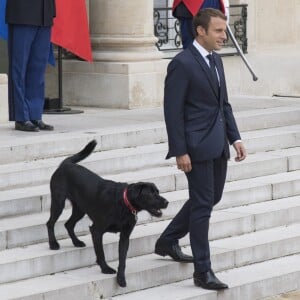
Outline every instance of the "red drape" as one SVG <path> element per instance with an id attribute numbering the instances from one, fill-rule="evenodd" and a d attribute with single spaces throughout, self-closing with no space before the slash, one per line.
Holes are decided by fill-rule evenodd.
<path id="1" fill-rule="evenodd" d="M 195 16 L 201 7 L 203 3 L 206 0 L 174 0 L 173 5 L 173 10 L 182 2 L 184 3 L 187 8 L 191 13 L 194 17 Z M 225 9 L 224 4 L 222 0 L 220 0 L 221 9 L 223 13 L 225 13 Z"/>
<path id="2" fill-rule="evenodd" d="M 83 59 L 88 61 L 92 61 L 92 55 L 90 38 L 89 33 L 89 29 L 86 8 L 85 4 L 85 0 L 56 0 L 56 17 L 54 20 L 54 24 L 52 28 L 52 32 L 51 41 L 55 44 L 73 53 Z"/>

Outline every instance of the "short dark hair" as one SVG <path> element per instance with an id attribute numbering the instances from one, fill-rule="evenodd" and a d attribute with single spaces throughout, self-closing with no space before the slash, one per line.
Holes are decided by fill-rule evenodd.
<path id="1" fill-rule="evenodd" d="M 200 26 L 204 28 L 206 32 L 207 32 L 211 18 L 214 17 L 218 17 L 226 21 L 228 19 L 227 18 L 220 10 L 211 8 L 207 8 L 205 9 L 200 9 L 193 19 L 193 28 L 195 36 L 197 36 L 197 27 Z"/>

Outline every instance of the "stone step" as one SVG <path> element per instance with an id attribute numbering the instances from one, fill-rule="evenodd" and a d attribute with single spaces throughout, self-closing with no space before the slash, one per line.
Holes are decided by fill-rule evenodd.
<path id="1" fill-rule="evenodd" d="M 91 240 L 90 235 L 82 236 L 81 239 L 86 242 L 87 247 L 83 248 L 74 248 L 69 238 L 60 241 L 62 250 L 56 251 L 49 250 L 48 243 L 42 243 L 25 247 L 18 247 L 20 244 L 37 243 L 47 239 L 46 226 L 45 228 L 46 217 L 42 223 L 37 221 L 43 219 L 45 216 L 33 216 L 30 218 L 20 218 L 11 222 L 0 222 L 0 228 L 6 225 L 5 232 L 0 232 L 8 237 L 6 243 L 7 248 L 16 247 L 16 248 L 4 250 L 0 252 L 0 267 L 2 271 L 2 278 L 0 274 L 0 283 L 18 280 L 89 266 L 95 263 L 95 255 Z M 217 243 L 218 239 L 225 239 L 229 237 L 235 237 L 238 241 L 239 237 L 254 232 L 262 231 L 269 228 L 296 223 L 300 225 L 300 196 L 270 201 L 267 203 L 261 203 L 238 208 L 214 211 L 212 215 L 209 236 L 210 240 Z M 148 254 L 153 252 L 155 242 L 163 230 L 169 224 L 169 220 L 157 222 L 137 225 L 132 233 L 128 257 L 133 257 Z M 118 235 L 114 234 L 105 234 L 104 239 L 104 247 L 107 260 L 112 261 L 118 259 Z M 78 231 L 82 230 L 86 233 L 88 229 L 89 220 L 86 220 L 85 224 L 80 224 Z M 66 232 L 62 233 L 63 221 L 55 227 L 58 234 L 66 236 Z M 183 246 L 190 244 L 187 236 L 181 242 Z M 227 246 L 216 246 L 216 248 L 227 248 Z"/>
<path id="2" fill-rule="evenodd" d="M 190 279 L 140 291 L 117 296 L 110 298 L 112 300 L 150 300 L 154 299 L 159 300 L 167 300 L 171 299 L 182 300 L 215 300 L 219 299 L 226 300 L 260 300 L 267 297 L 295 290 L 300 288 L 300 267 L 299 263 L 300 259 L 300 254 L 296 254 L 246 266 L 217 273 L 218 278 L 229 285 L 229 289 L 221 292 L 205 290 L 194 286 L 192 280 Z M 290 298 L 295 300 L 299 298 Z M 291 299 L 285 297 L 283 299 Z M 86 299 L 93 299 L 91 298 L 83 298 Z"/>
<path id="3" fill-rule="evenodd" d="M 292 196 L 300 194 L 300 171 L 290 171 L 282 173 L 228 182 L 226 183 L 222 201 L 216 207 L 225 208 L 233 206 L 241 205 Z M 18 188 L 2 191 L 0 191 L 0 218 L 26 214 L 31 213 L 35 213 L 49 210 L 50 203 L 49 184 Z M 175 167 L 157 168 L 154 176 L 149 178 L 148 172 L 134 172 L 134 174 L 125 173 L 123 179 L 120 174 L 106 177 L 114 180 L 134 182 L 139 180 L 144 181 L 152 181 L 158 173 L 161 177 L 155 180 L 161 191 L 167 193 L 163 195 L 169 199 L 175 199 L 185 201 L 188 197 L 188 192 L 184 176 Z M 293 154 L 294 149 L 286 149 L 285 151 L 289 158 L 289 167 L 293 169 L 300 169 L 295 162 Z M 181 190 L 174 190 L 176 187 L 175 179 L 171 172 L 175 172 L 180 177 L 183 182 L 180 183 Z M 169 177 L 164 173 L 168 170 Z M 136 176 L 132 178 L 132 174 Z"/>
<path id="4" fill-rule="evenodd" d="M 0 299 L 38 300 L 65 299 L 93 300 L 147 288 L 151 290 L 154 286 L 183 280 L 192 276 L 192 265 L 178 264 L 166 258 L 161 258 L 152 254 L 156 239 L 188 197 L 185 175 L 173 166 L 175 160 L 165 161 L 166 149 L 166 135 L 164 121 L 110 128 L 40 135 L 39 139 L 24 136 L 20 139 L 1 139 L 0 151 L 0 250 Z M 247 161 L 241 163 L 229 162 L 229 171 L 223 199 L 217 206 L 212 216 L 210 231 L 213 264 L 216 271 L 226 270 L 226 275 L 233 271 L 257 265 L 262 261 L 300 253 L 300 124 L 300 107 L 280 107 L 240 111 L 235 115 L 249 154 Z M 139 213 L 139 222 L 132 235 L 130 246 L 127 273 L 128 289 L 121 289 L 116 286 L 115 276 L 101 274 L 98 266 L 94 266 L 95 256 L 88 229 L 89 221 L 87 217 L 79 223 L 76 229 L 88 246 L 80 249 L 73 247 L 63 225 L 71 211 L 67 208 L 55 227 L 62 247 L 59 251 L 49 251 L 45 224 L 49 217 L 49 178 L 65 156 L 76 153 L 92 138 L 98 139 L 97 151 L 82 163 L 88 168 L 106 178 L 122 182 L 151 181 L 157 184 L 164 196 L 170 200 L 170 204 L 161 220 L 151 218 L 147 213 Z M 116 267 L 118 235 L 105 234 L 105 250 L 112 265 Z M 259 283 L 249 280 L 243 285 L 232 285 L 236 292 L 253 288 L 260 289 Z M 278 280 L 286 281 L 295 274 L 299 276 L 300 267 L 293 272 L 280 274 Z M 213 292 L 200 298 L 197 293 L 193 299 L 209 299 L 218 295 Z M 181 241 L 186 252 L 190 252 L 188 236 Z M 268 285 L 268 281 L 273 282 L 273 277 L 260 279 Z M 229 299 L 248 299 L 243 296 Z M 278 293 L 285 290 L 280 285 Z M 195 288 L 198 294 L 202 289 Z"/>
<path id="5" fill-rule="evenodd" d="M 239 180 L 226 183 L 221 201 L 213 208 L 216 210 L 251 204 L 277 199 L 285 197 L 290 197 L 300 195 L 300 170 L 283 173 L 280 173 L 272 175 Z M 162 195 L 170 201 L 173 201 L 168 206 L 175 205 L 182 206 L 184 201 L 188 200 L 188 190 L 186 189 L 163 193 Z M 167 212 L 169 208 L 165 211 Z"/>
<path id="6" fill-rule="evenodd" d="M 284 126 L 295 125 L 299 125 L 300 113 L 300 109 L 299 105 L 295 106 L 293 105 L 287 104 L 287 106 L 274 107 L 268 108 L 263 108 L 262 106 L 258 105 L 255 109 L 239 111 L 235 113 L 237 123 L 239 128 L 242 132 L 246 131 L 250 131 L 269 128 L 275 128 Z M 262 109 L 256 108 L 258 107 Z"/>
<path id="7" fill-rule="evenodd" d="M 300 299 L 300 290 L 294 290 L 290 291 L 285 291 L 279 293 L 281 294 L 278 294 L 266 297 L 267 298 L 263 298 L 263 300 L 296 300 Z"/>
<path id="8" fill-rule="evenodd" d="M 38 159 L 72 155 L 82 148 L 92 139 L 96 139 L 98 143 L 95 151 L 102 151 L 140 146 L 152 144 L 162 143 L 166 141 L 166 132 L 164 123 L 160 121 L 158 122 L 140 123 L 137 130 L 137 125 L 129 125 L 100 129 L 99 128 L 72 132 L 68 132 L 50 133 L 46 135 L 40 135 L 38 139 L 31 137 L 22 137 L 22 139 L 8 139 L 0 144 L 0 164 L 11 163 L 19 161 L 29 161 Z"/>
<path id="9" fill-rule="evenodd" d="M 166 152 L 166 144 L 157 144 L 159 145 L 142 146 L 134 148 L 121 149 L 95 153 L 82 162 L 83 165 L 95 172 L 101 174 L 110 174 L 118 172 L 131 171 L 140 168 L 147 168 L 162 165 L 170 165 L 172 161 L 163 160 Z M 65 157 L 58 157 L 32 161 L 30 161 L 0 165 L 0 189 L 4 189 L 27 185 L 32 185 L 44 183 L 49 181 L 52 174 L 56 169 Z"/>
<path id="10" fill-rule="evenodd" d="M 291 197 L 300 193 L 299 189 L 293 191 L 288 188 L 296 182 L 300 182 L 300 171 L 290 172 L 290 173 L 274 175 L 230 183 L 226 187 L 222 201 L 216 206 L 216 210 L 226 209 L 233 210 L 234 208 L 239 211 L 241 205 L 254 204 L 257 202 L 262 202 L 261 205 L 270 205 L 268 201 L 278 198 L 279 198 L 275 191 L 279 190 L 279 195 L 282 195 L 281 190 L 288 191 L 284 196 L 289 198 L 292 203 L 299 200 L 297 196 L 295 198 Z M 38 213 L 8 218 L 4 216 L 0 221 L 0 249 L 10 248 L 32 244 L 36 242 L 41 242 L 46 240 L 47 236 L 45 224 L 49 217 L 49 212 L 45 210 Z M 164 212 L 163 219 L 169 219 L 174 216 L 188 198 L 188 193 L 186 189 L 181 191 L 171 192 L 163 194 L 170 202 L 169 206 Z M 66 236 L 66 231 L 63 225 L 71 213 L 69 208 L 62 215 L 56 226 L 57 236 L 61 238 Z M 89 232 L 88 227 L 90 223 L 86 217 L 76 227 L 78 233 L 83 234 Z M 139 213 L 139 223 L 144 223 L 161 220 L 152 217 L 146 212 Z M 278 182 L 280 188 L 277 188 L 276 181 Z M 47 204 L 46 210 L 49 207 L 49 202 Z M 247 208 L 252 206 L 244 206 Z M 283 184 L 286 180 L 286 185 Z M 261 201 L 267 201 L 266 203 Z"/>
<path id="11" fill-rule="evenodd" d="M 298 147 L 300 142 L 300 125 L 295 125 L 291 126 L 287 126 L 275 128 L 265 129 L 252 131 L 242 132 L 242 138 L 245 145 L 248 153 L 253 153 L 257 152 L 270 151 L 295 147 Z"/>
<path id="12" fill-rule="evenodd" d="M 163 160 L 167 151 L 167 144 L 157 144 L 153 145 L 142 146 L 134 148 L 120 149 L 95 153 L 82 163 L 88 167 L 92 167 L 95 172 L 102 174 L 109 174 L 126 170 L 132 170 L 159 165 L 167 165 L 173 162 L 172 160 Z M 13 185 L 18 186 L 27 185 L 31 185 L 48 181 L 53 172 L 64 158 L 64 157 L 53 158 L 31 161 L 0 165 L 0 189 L 6 189 Z M 245 143 L 250 153 L 260 151 L 268 151 L 276 149 L 295 147 L 300 145 L 300 126 L 290 126 L 277 129 L 271 129 L 245 133 Z M 95 165 L 95 161 L 100 162 Z"/>
<path id="13" fill-rule="evenodd" d="M 152 173 L 152 169 L 133 171 L 137 168 L 152 168 L 157 171 L 156 165 L 161 165 L 172 164 L 174 160 L 164 160 L 165 150 L 165 144 L 157 145 L 143 146 L 136 150 L 132 149 L 114 150 L 119 156 L 114 157 L 111 153 L 105 152 L 96 153 L 86 159 L 81 163 L 91 170 L 101 175 L 110 174 L 127 170 L 132 171 L 128 173 L 130 177 L 138 177 L 132 174 L 140 175 L 144 172 L 148 172 Z M 280 151 L 270 151 L 266 153 L 260 152 L 248 156 L 247 160 L 241 163 L 229 162 L 229 170 L 228 177 L 229 181 L 246 178 L 271 174 L 279 172 L 290 171 L 291 167 L 289 168 L 290 160 L 294 160 L 294 164 L 299 165 L 300 155 L 300 147 L 296 147 L 289 149 L 283 149 Z M 51 176 L 63 158 L 52 158 L 48 159 L 29 162 L 23 162 L 4 165 L 0 165 L 0 190 L 5 190 L 25 186 L 31 186 L 49 182 Z M 123 172 L 120 176 L 124 181 Z M 171 173 L 174 167 L 169 167 Z"/>
<path id="14" fill-rule="evenodd" d="M 0 164 L 4 164 L 25 161 L 29 161 L 60 156 L 66 156 L 75 153 L 92 139 L 96 139 L 98 143 L 95 151 L 104 151 L 116 149 L 136 147 L 139 146 L 166 142 L 166 136 L 165 123 L 161 121 L 150 122 L 146 120 L 144 123 L 120 126 L 105 128 L 94 128 L 87 130 L 79 130 L 75 132 L 66 132 L 50 133 L 46 135 L 40 135 L 38 139 L 31 136 L 12 139 L 9 135 L 9 138 L 3 138 L 0 147 Z M 293 125 L 299 125 L 300 113 L 300 106 L 288 107 L 276 107 L 236 112 L 236 118 L 239 128 L 242 132 Z"/>
<path id="15" fill-rule="evenodd" d="M 10 249 L 12 248 L 25 246 L 47 241 L 47 232 L 46 223 L 49 218 L 49 212 L 42 213 L 38 213 L 15 217 L 5 218 L 0 220 L 0 250 Z M 71 210 L 68 209 L 63 212 L 59 221 L 57 222 L 56 227 L 57 237 L 63 238 L 68 236 L 65 227 L 64 229 L 64 224 L 71 214 Z M 91 223 L 87 217 L 85 217 L 76 225 L 76 230 L 80 235 L 89 233 L 89 227 L 88 227 Z"/>
<path id="16" fill-rule="evenodd" d="M 238 163 L 234 162 L 233 159 L 228 163 L 227 182 L 230 182 L 238 180 L 247 179 L 274 174 L 293 171 L 298 169 L 300 157 L 300 148 L 292 148 L 290 149 L 284 149 L 277 151 L 275 151 L 256 153 L 248 156 L 246 160 L 242 162 Z M 184 174 L 180 173 L 176 177 L 176 189 L 185 189 L 187 185 Z"/>
<path id="17" fill-rule="evenodd" d="M 179 298 L 157 298 L 160 294 L 155 292 L 156 289 L 164 289 L 164 286 L 156 288 L 151 290 L 128 294 L 127 293 L 184 280 L 191 277 L 193 272 L 193 264 L 183 264 L 177 263 L 167 258 L 161 258 L 153 253 L 127 259 L 126 277 L 127 281 L 127 288 L 121 288 L 116 285 L 115 275 L 106 275 L 101 273 L 98 266 L 94 266 L 47 275 L 11 283 L 1 283 L 0 288 L 0 300 L 17 299 L 31 300 L 44 299 L 82 299 L 86 300 L 101 299 L 121 294 L 125 294 L 114 299 L 141 299 L 140 295 L 144 292 L 149 295 L 156 295 L 155 299 L 181 299 Z M 295 273 L 300 274 L 299 256 L 300 246 L 300 224 L 292 224 L 292 225 L 274 228 L 241 236 L 213 242 L 211 247 L 213 267 L 216 272 L 227 271 L 220 274 L 220 278 L 229 283 L 232 289 L 239 287 L 244 280 L 244 284 L 249 280 L 253 280 L 254 271 L 245 272 L 245 276 L 236 276 L 246 268 L 258 268 L 258 263 L 263 261 L 261 271 L 256 274 L 256 279 L 262 280 L 262 273 L 269 279 Z M 12 267 L 0 273 L 1 281 L 12 278 Z M 24 273 L 30 267 L 24 263 L 17 273 Z M 49 264 L 60 266 L 60 262 L 49 258 Z M 31 266 L 42 269 L 46 265 L 37 263 Z M 194 288 L 196 293 L 208 292 L 198 288 Z M 281 261 L 285 261 L 278 268 L 276 263 Z M 116 267 L 117 262 L 111 262 L 112 267 Z M 82 259 L 86 258 L 86 254 L 81 254 Z M 78 260 L 74 256 L 73 265 Z M 247 299 L 243 298 L 225 298 L 228 299 Z M 268 274 L 261 272 L 268 269 Z M 26 248 L 23 255 L 27 255 Z M 136 293 L 138 297 L 132 298 Z M 234 276 L 229 276 L 233 271 Z M 226 292 L 233 293 L 230 289 Z M 258 298 L 246 298 L 252 300 Z M 42 249 L 43 253 L 48 250 Z M 266 267 L 271 264 L 272 268 Z M 184 251 L 189 252 L 190 248 Z M 189 279 L 190 284 L 192 289 L 192 284 Z M 264 260 L 273 260 L 268 262 Z M 288 256 L 283 258 L 280 256 Z"/>

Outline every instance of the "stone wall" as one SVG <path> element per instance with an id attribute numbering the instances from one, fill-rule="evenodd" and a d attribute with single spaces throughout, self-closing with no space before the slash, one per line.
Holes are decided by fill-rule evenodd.
<path id="1" fill-rule="evenodd" d="M 275 94 L 296 96 L 300 94 L 300 54 L 299 50 L 300 46 L 300 0 L 245 0 L 234 2 L 248 3 L 248 53 L 246 56 L 259 78 L 258 82 L 253 82 L 252 78 L 239 57 L 230 57 L 224 58 L 228 87 L 230 94 L 259 95 L 271 96 Z"/>
<path id="2" fill-rule="evenodd" d="M 168 61 L 161 58 L 154 45 L 156 40 L 153 35 L 153 0 L 137 0 L 126 2 L 118 0 L 86 0 L 90 11 L 90 26 L 95 62 L 91 64 L 79 61 L 65 61 L 63 66 L 64 104 L 69 105 L 84 105 L 106 107 L 131 108 L 157 106 L 162 104 L 164 78 Z M 248 3 L 248 52 L 246 56 L 259 78 L 258 82 L 253 82 L 252 77 L 239 56 L 224 57 L 224 61 L 229 95 L 254 95 L 271 96 L 275 94 L 296 96 L 300 94 L 300 55 L 299 51 L 300 41 L 300 0 L 230 0 L 230 4 Z M 57 69 L 49 68 L 47 79 L 47 96 L 57 98 Z M 3 43 L 0 47 L 1 55 L 4 50 Z M 120 8 L 115 11 L 114 7 Z"/>
<path id="3" fill-rule="evenodd" d="M 64 61 L 63 70 L 64 104 L 72 105 L 94 106 L 112 108 L 124 108 L 129 109 L 143 107 L 153 107 L 162 105 L 163 84 L 166 67 L 166 61 L 162 59 L 162 55 L 155 46 L 157 39 L 154 35 L 153 12 L 153 0 L 90 0 L 89 6 L 90 10 L 89 20 L 94 63 L 89 63 L 78 61 Z M 55 72 L 49 70 L 47 92 L 51 95 L 55 94 L 55 84 L 50 84 L 55 81 Z"/>
<path id="4" fill-rule="evenodd" d="M 0 73 L 7 73 L 8 67 L 7 50 L 7 44 L 5 40 L 0 39 Z"/>
<path id="5" fill-rule="evenodd" d="M 8 94 L 7 79 L 7 75 L 5 74 L 0 74 L 0 123 L 4 123 L 8 121 Z"/>

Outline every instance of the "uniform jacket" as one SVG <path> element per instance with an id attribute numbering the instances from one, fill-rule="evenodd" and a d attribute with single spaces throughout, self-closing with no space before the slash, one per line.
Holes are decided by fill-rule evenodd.
<path id="1" fill-rule="evenodd" d="M 27 25 L 42 26 L 53 26 L 53 19 L 56 13 L 55 8 L 55 0 L 7 0 L 6 11 L 6 23 L 9 24 Z"/>
<path id="2" fill-rule="evenodd" d="M 228 140 L 230 144 L 241 138 L 228 99 L 223 66 L 220 56 L 213 52 L 220 79 L 220 87 L 219 94 L 214 86 L 212 76 L 209 67 L 204 59 L 195 47 L 191 44 L 189 47 L 177 55 L 170 63 L 168 67 L 165 83 L 164 106 L 165 119 L 168 136 L 169 149 L 167 157 L 178 156 L 188 153 L 192 161 L 204 161 L 220 157 L 223 151 L 229 158 L 229 149 Z"/>
<path id="3" fill-rule="evenodd" d="M 193 16 L 195 16 L 199 10 L 202 6 L 205 1 L 206 0 L 174 0 L 173 5 L 173 13 L 174 13 L 177 7 L 180 6 L 180 10 L 185 14 L 187 13 L 183 12 L 185 7 L 188 11 Z M 220 0 L 221 9 L 224 14 L 225 12 L 224 1 L 222 0 Z M 175 12 L 174 16 L 177 17 L 177 16 Z M 186 16 L 184 15 L 183 15 L 184 17 Z"/>

